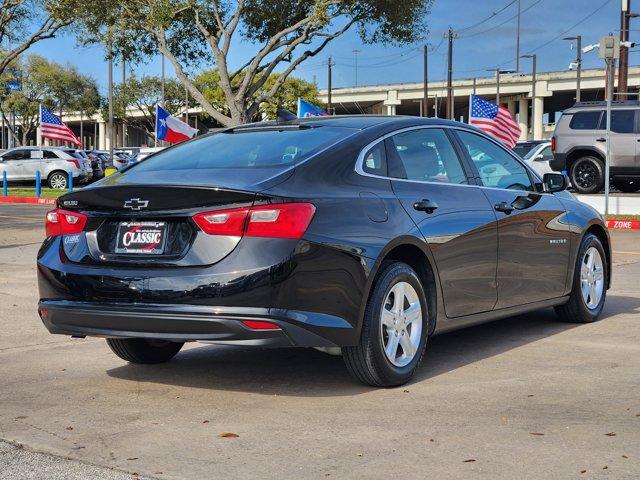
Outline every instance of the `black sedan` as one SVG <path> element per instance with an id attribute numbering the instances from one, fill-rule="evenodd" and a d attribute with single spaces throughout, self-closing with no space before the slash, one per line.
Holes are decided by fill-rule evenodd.
<path id="1" fill-rule="evenodd" d="M 204 136 L 170 148 L 82 190 L 62 196 L 46 220 L 47 237 L 38 253 L 39 313 L 49 332 L 76 336 L 103 336 L 115 354 L 132 363 L 156 363 L 170 360 L 186 342 L 201 341 L 219 344 L 313 347 L 342 354 L 349 371 L 361 382 L 376 386 L 397 386 L 409 380 L 421 361 L 429 338 L 445 331 L 552 306 L 564 321 L 593 322 L 601 313 L 610 281 L 610 240 L 601 215 L 566 192 L 565 176 L 549 173 L 542 180 L 508 149 L 474 127 L 454 122 L 409 117 L 349 116 L 244 125 Z"/>

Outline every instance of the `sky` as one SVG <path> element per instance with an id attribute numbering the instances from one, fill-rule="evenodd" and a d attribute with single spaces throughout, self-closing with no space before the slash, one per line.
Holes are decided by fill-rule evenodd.
<path id="1" fill-rule="evenodd" d="M 294 76 L 317 82 L 319 88 L 326 88 L 327 60 L 330 55 L 334 59 L 333 88 L 352 86 L 356 84 L 356 54 L 358 86 L 422 81 L 422 48 L 426 42 L 432 51 L 429 56 L 429 81 L 443 81 L 446 77 L 447 43 L 443 37 L 449 27 L 460 33 L 454 43 L 453 78 L 467 78 L 489 76 L 488 68 L 515 69 L 517 0 L 436 0 L 431 12 L 427 19 L 428 29 L 423 40 L 412 45 L 389 46 L 363 44 L 355 30 L 349 32 L 333 41 L 328 47 L 316 56 L 307 60 L 295 71 Z M 562 37 L 582 34 L 584 45 L 598 42 L 601 35 L 619 34 L 620 12 L 620 0 L 521 0 L 521 54 L 537 53 L 538 72 L 564 70 L 575 57 L 568 41 L 563 41 Z M 28 50 L 58 62 L 74 64 L 80 71 L 96 78 L 102 90 L 106 90 L 108 72 L 103 50 L 99 47 L 79 47 L 71 32 L 59 38 L 43 41 Z M 237 41 L 232 46 L 229 61 L 232 65 L 238 65 L 255 51 L 256 46 L 247 42 Z M 126 75 L 160 74 L 161 62 L 158 56 L 143 65 L 128 66 Z M 583 68 L 602 68 L 602 61 L 594 51 L 583 56 Z M 640 19 L 632 20 L 630 39 L 640 41 Z M 639 64 L 640 49 L 630 52 L 630 65 Z M 531 71 L 530 59 L 521 59 L 520 71 L 526 73 Z M 121 68 L 116 64 L 114 75 L 116 82 L 122 78 Z M 172 67 L 167 61 L 166 69 L 168 76 L 174 76 Z"/>

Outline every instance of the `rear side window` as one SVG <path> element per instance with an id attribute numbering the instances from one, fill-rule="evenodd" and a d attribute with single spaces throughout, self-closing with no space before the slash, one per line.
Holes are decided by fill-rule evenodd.
<path id="1" fill-rule="evenodd" d="M 44 150 L 43 153 L 43 158 L 48 159 L 56 159 L 59 157 L 52 151 L 48 150 Z"/>
<path id="2" fill-rule="evenodd" d="M 240 130 L 221 132 L 201 137 L 159 152 L 132 167 L 130 171 L 143 172 L 168 170 L 237 168 L 262 168 L 281 169 L 298 164 L 323 149 L 353 134 L 356 130 L 347 128 L 331 127 L 317 127 L 296 129 L 284 128 L 279 130 L 269 129 L 244 131 Z"/>
<path id="3" fill-rule="evenodd" d="M 603 111 L 583 111 L 574 113 L 572 117 L 569 125 L 570 129 L 577 130 L 594 130 L 598 129 Z"/>
<path id="4" fill-rule="evenodd" d="M 363 160 L 362 167 L 363 171 L 370 174 L 381 176 L 387 176 L 387 165 L 385 147 L 384 142 L 380 142 L 366 152 Z"/>

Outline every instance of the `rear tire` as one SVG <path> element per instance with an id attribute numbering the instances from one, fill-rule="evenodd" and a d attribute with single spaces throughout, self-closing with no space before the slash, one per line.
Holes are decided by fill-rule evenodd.
<path id="1" fill-rule="evenodd" d="M 634 193 L 640 190 L 640 179 L 629 180 L 627 179 L 613 179 L 613 183 L 616 189 L 624 193 Z"/>
<path id="2" fill-rule="evenodd" d="M 50 188 L 55 189 L 66 189 L 68 186 L 68 174 L 63 171 L 53 171 L 48 177 L 47 182 Z"/>
<path id="3" fill-rule="evenodd" d="M 578 254 L 570 297 L 568 303 L 554 308 L 561 320 L 574 323 L 590 323 L 596 321 L 601 313 L 605 302 L 608 282 L 608 273 L 607 258 L 601 242 L 594 234 L 587 234 L 582 240 Z"/>
<path id="4" fill-rule="evenodd" d="M 166 362 L 173 358 L 181 349 L 184 343 L 161 340 L 151 340 L 139 338 L 117 339 L 108 338 L 106 341 L 111 350 L 120 358 L 131 363 L 142 364 L 154 364 Z"/>
<path id="5" fill-rule="evenodd" d="M 604 186 L 604 165 L 598 158 L 591 156 L 586 156 L 580 158 L 573 162 L 570 169 L 570 178 L 572 186 L 578 193 L 585 194 L 591 194 L 600 192 Z"/>
<path id="6" fill-rule="evenodd" d="M 419 277 L 411 267 L 401 262 L 393 262 L 383 267 L 375 281 L 365 312 L 359 346 L 342 348 L 343 357 L 349 372 L 356 379 L 365 384 L 377 387 L 392 387 L 401 385 L 410 380 L 418 367 L 424 354 L 429 330 L 429 318 L 425 293 Z"/>

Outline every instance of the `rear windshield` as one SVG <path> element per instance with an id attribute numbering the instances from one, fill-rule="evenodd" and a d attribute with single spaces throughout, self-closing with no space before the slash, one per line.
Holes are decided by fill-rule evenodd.
<path id="1" fill-rule="evenodd" d="M 131 168 L 137 172 L 167 170 L 237 168 L 285 168 L 299 163 L 325 148 L 351 135 L 355 130 L 346 128 L 324 127 L 313 128 L 220 132 L 202 137 L 154 154 Z"/>
<path id="2" fill-rule="evenodd" d="M 518 144 L 513 148 L 513 152 L 515 153 L 522 158 L 523 158 L 537 145 L 535 144 Z"/>

